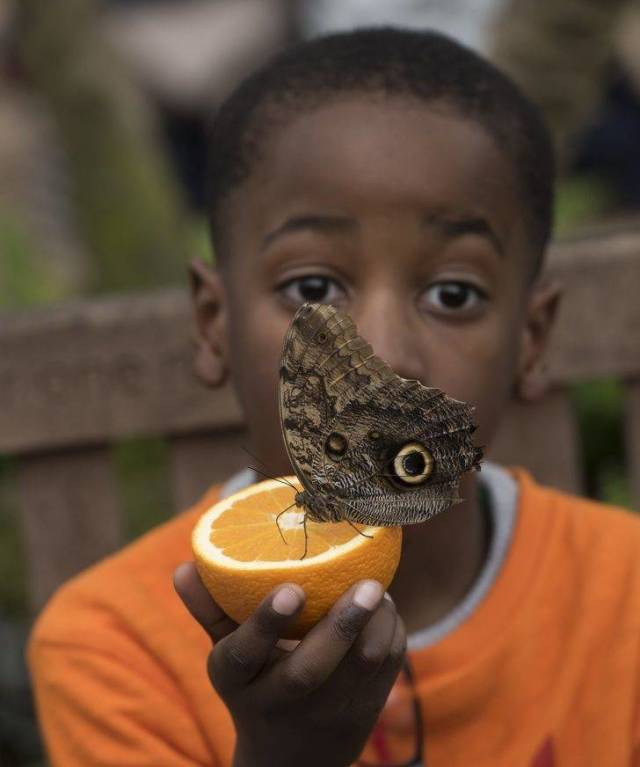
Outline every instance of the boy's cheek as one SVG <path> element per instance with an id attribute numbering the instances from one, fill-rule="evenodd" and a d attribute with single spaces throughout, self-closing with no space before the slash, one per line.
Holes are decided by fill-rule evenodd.
<path id="1" fill-rule="evenodd" d="M 269 432 L 275 430 L 280 433 L 277 398 L 279 369 L 283 340 L 288 324 L 271 321 L 258 311 L 252 312 L 248 307 L 243 317 L 238 317 L 230 338 L 230 358 L 232 379 L 250 429 L 257 436 L 256 432 Z"/>
<path id="2" fill-rule="evenodd" d="M 478 428 L 475 439 L 477 444 L 489 445 L 499 425 L 501 417 L 512 395 L 516 381 L 518 352 L 517 339 L 510 333 L 491 333 L 477 338 L 467 338 L 465 343 L 457 347 L 449 346 L 449 357 L 443 355 L 438 372 L 434 371 L 431 384 L 440 388 L 452 397 L 472 404 L 475 408 L 474 418 Z"/>
<path id="3" fill-rule="evenodd" d="M 275 310 L 271 303 L 253 292 L 248 291 L 243 301 L 236 301 L 231 312 L 230 333 L 231 352 L 234 363 L 241 368 L 259 368 L 261 376 L 268 375 L 277 375 L 284 339 L 289 323 L 288 318 Z"/>
<path id="4" fill-rule="evenodd" d="M 516 383 L 517 367 L 517 346 L 512 342 L 507 346 L 508 342 L 505 338 L 505 348 L 487 360 L 487 364 L 478 369 L 473 383 L 473 390 L 467 400 L 474 404 L 476 408 L 476 421 L 479 426 L 476 439 L 477 444 L 489 445 L 493 439 L 510 400 L 512 399 Z"/>

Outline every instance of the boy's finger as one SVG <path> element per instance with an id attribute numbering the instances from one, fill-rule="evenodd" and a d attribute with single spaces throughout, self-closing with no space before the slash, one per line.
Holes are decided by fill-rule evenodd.
<path id="1" fill-rule="evenodd" d="M 194 563 L 189 561 L 178 566 L 173 575 L 174 588 L 191 614 L 211 638 L 214 643 L 219 641 L 237 628 L 238 624 L 228 617 L 212 598 L 202 583 Z"/>
<path id="2" fill-rule="evenodd" d="M 210 675 L 216 689 L 221 693 L 234 690 L 248 683 L 259 673 L 270 658 L 283 632 L 301 610 L 304 604 L 305 594 L 301 587 L 295 584 L 288 583 L 281 585 L 267 596 L 249 618 L 245 621 L 231 634 L 218 644 L 210 657 L 209 666 Z"/>
<path id="3" fill-rule="evenodd" d="M 398 616 L 396 621 L 394 633 L 389 652 L 375 679 L 375 683 L 382 696 L 381 704 L 385 700 L 399 673 L 404 660 L 407 647 L 407 640 L 405 627 L 402 619 Z"/>
<path id="4" fill-rule="evenodd" d="M 331 683 L 335 695 L 343 695 L 351 697 L 355 689 L 366 689 L 372 678 L 376 676 L 386 664 L 388 660 L 395 634 L 397 619 L 395 607 L 391 601 L 383 599 L 358 637 L 341 662 L 332 676 Z"/>
<path id="5" fill-rule="evenodd" d="M 294 699 L 301 697 L 322 685 L 331 675 L 355 642 L 378 606 L 383 595 L 383 586 L 376 581 L 369 580 L 357 583 L 340 598 L 325 617 L 307 635 L 293 653 L 274 669 L 273 684 L 287 696 Z"/>

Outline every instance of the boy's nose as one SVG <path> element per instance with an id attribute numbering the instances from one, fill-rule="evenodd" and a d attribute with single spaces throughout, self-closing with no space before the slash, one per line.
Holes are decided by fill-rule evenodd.
<path id="1" fill-rule="evenodd" d="M 427 383 L 429 373 L 421 346 L 419 330 L 409 312 L 403 307 L 376 299 L 360 307 L 353 317 L 359 333 L 373 347 L 373 352 L 385 362 L 399 375 L 405 378 L 414 379 Z"/>

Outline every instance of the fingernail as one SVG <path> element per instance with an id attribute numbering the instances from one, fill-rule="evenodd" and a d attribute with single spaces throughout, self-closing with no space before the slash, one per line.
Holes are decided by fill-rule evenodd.
<path id="1" fill-rule="evenodd" d="M 274 611 L 282 615 L 292 615 L 298 608 L 301 603 L 301 598 L 297 591 L 289 587 L 285 587 L 278 591 L 272 601 L 272 607 Z"/>
<path id="2" fill-rule="evenodd" d="M 373 610 L 379 602 L 382 597 L 383 590 L 381 584 L 375 581 L 367 581 L 358 586 L 353 597 L 353 602 L 364 609 Z"/>
<path id="3" fill-rule="evenodd" d="M 292 651 L 300 644 L 300 640 L 279 639 L 276 644 L 276 646 L 288 652 Z"/>

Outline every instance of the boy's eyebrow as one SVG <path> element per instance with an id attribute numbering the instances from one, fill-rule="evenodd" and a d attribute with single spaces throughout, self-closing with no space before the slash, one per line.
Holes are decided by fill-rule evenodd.
<path id="1" fill-rule="evenodd" d="M 261 248 L 264 249 L 280 236 L 304 230 L 309 230 L 324 233 L 342 233 L 351 231 L 357 228 L 357 220 L 344 216 L 317 214 L 306 214 L 289 218 L 283 223 L 267 234 L 263 239 Z"/>
<path id="2" fill-rule="evenodd" d="M 265 235 L 260 249 L 265 250 L 275 240 L 284 235 L 306 230 L 329 234 L 349 232 L 357 228 L 358 224 L 356 220 L 345 216 L 318 214 L 304 214 L 289 218 L 280 225 Z M 424 220 L 426 225 L 438 229 L 446 238 L 453 238 L 469 234 L 476 234 L 486 238 L 501 257 L 504 255 L 504 247 L 500 239 L 486 219 L 482 217 L 455 218 L 434 214 L 427 214 Z"/>
<path id="3" fill-rule="evenodd" d="M 481 217 L 459 218 L 457 219 L 430 214 L 425 217 L 425 225 L 437 228 L 446 238 L 453 238 L 469 234 L 476 234 L 486 238 L 492 245 L 500 256 L 504 255 L 504 247 L 499 237 L 486 219 Z"/>

